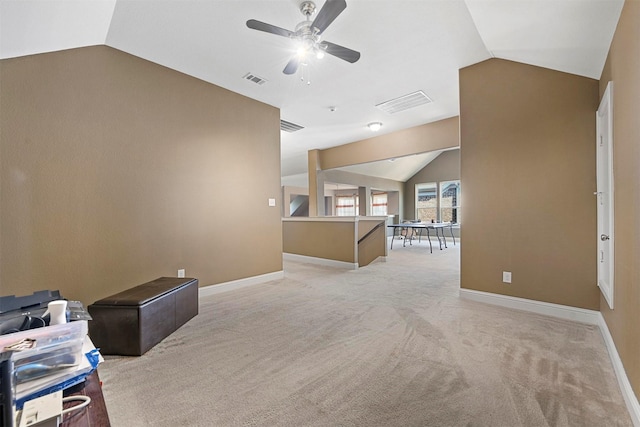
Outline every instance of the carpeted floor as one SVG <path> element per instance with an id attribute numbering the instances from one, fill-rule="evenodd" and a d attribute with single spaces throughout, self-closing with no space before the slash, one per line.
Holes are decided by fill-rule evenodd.
<path id="1" fill-rule="evenodd" d="M 575 426 L 632 426 L 598 327 L 487 305 L 459 298 L 459 246 L 430 254 L 425 243 L 404 248 L 396 243 L 386 262 L 377 262 L 356 272 L 286 261 L 284 279 L 200 299 L 200 314 L 142 357 L 108 357 L 99 369 L 112 426 Z"/>

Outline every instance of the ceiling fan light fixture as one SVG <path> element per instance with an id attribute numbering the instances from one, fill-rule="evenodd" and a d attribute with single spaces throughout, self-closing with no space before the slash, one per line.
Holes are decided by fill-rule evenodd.
<path id="1" fill-rule="evenodd" d="M 325 0 L 324 4 L 313 21 L 309 18 L 317 12 L 315 2 L 307 0 L 300 3 L 300 10 L 306 19 L 297 24 L 294 31 L 289 30 L 253 19 L 247 21 L 246 26 L 251 29 L 289 38 L 296 42 L 295 50 L 297 54 L 291 58 L 283 70 L 284 74 L 290 75 L 295 74 L 298 68 L 298 63 L 310 59 L 312 54 L 318 59 L 322 58 L 326 53 L 330 55 L 353 64 L 360 59 L 360 53 L 351 49 L 326 41 L 321 41 L 322 35 L 327 28 L 347 7 L 345 0 Z"/>
<path id="2" fill-rule="evenodd" d="M 314 49 L 316 56 L 317 59 L 322 59 L 325 55 L 328 45 L 316 42 Z"/>
<path id="3" fill-rule="evenodd" d="M 380 130 L 382 126 L 382 123 L 380 122 L 372 122 L 367 125 L 369 129 L 373 132 L 376 132 Z"/>
<path id="4" fill-rule="evenodd" d="M 305 1 L 300 5 L 300 9 L 301 13 L 309 19 L 309 17 L 315 13 L 316 7 L 313 1 Z"/>

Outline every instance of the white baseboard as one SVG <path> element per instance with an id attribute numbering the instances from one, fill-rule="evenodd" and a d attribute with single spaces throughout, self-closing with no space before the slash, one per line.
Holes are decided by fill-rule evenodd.
<path id="1" fill-rule="evenodd" d="M 618 353 L 614 342 L 604 318 L 600 312 L 599 314 L 599 326 L 609 353 L 619 385 L 634 426 L 640 427 L 640 404 L 638 401 L 632 388 L 621 360 Z"/>
<path id="2" fill-rule="evenodd" d="M 460 297 L 476 301 L 531 312 L 594 325 L 598 326 L 603 336 L 621 391 L 634 426 L 640 427 L 640 405 L 629 381 L 607 325 L 601 312 L 544 302 L 466 289 L 460 289 Z"/>
<path id="3" fill-rule="evenodd" d="M 464 298 L 480 302 L 531 312 L 594 325 L 600 325 L 599 315 L 601 314 L 597 311 L 556 304 L 503 295 L 473 290 L 467 289 L 460 289 L 460 296 Z"/>
<path id="4" fill-rule="evenodd" d="M 288 260 L 306 263 L 321 265 L 331 267 L 344 268 L 354 270 L 358 269 L 358 263 L 352 263 L 322 258 L 306 256 L 302 255 L 287 253 L 283 253 L 283 259 Z"/>
<path id="5" fill-rule="evenodd" d="M 227 282 L 203 287 L 199 288 L 199 298 L 220 293 L 238 289 L 280 279 L 284 278 L 284 270 L 275 272 Z"/>

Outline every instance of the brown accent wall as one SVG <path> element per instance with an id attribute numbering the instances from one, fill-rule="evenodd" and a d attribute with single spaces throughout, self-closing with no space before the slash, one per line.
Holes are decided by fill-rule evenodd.
<path id="1" fill-rule="evenodd" d="M 356 263 L 356 223 L 352 221 L 315 221 L 310 218 L 303 221 L 283 220 L 283 251 L 287 253 L 351 263 Z"/>
<path id="2" fill-rule="evenodd" d="M 309 216 L 322 216 L 325 214 L 324 209 L 324 182 L 318 181 L 318 172 L 321 168 L 319 156 L 319 150 L 310 150 L 308 153 L 308 168 L 309 190 Z"/>
<path id="3" fill-rule="evenodd" d="M 423 183 L 447 181 L 460 179 L 460 150 L 456 149 L 443 152 L 431 162 L 404 183 L 404 215 L 403 219 L 415 219 L 415 185 Z"/>
<path id="4" fill-rule="evenodd" d="M 438 121 L 347 144 L 322 150 L 319 150 L 319 164 L 322 170 L 388 159 L 417 153 L 421 153 L 450 148 L 455 148 L 459 146 L 459 117 L 454 117 Z"/>
<path id="5" fill-rule="evenodd" d="M 331 218 L 283 218 L 283 251 L 286 253 L 349 263 L 356 263 L 360 266 L 364 266 L 381 256 L 387 256 L 385 231 L 386 217 L 335 217 Z M 369 231 L 373 232 L 366 236 Z"/>
<path id="6" fill-rule="evenodd" d="M 615 249 L 614 310 L 610 309 L 606 301 L 601 297 L 600 307 L 636 396 L 640 399 L 640 329 L 638 319 L 638 311 L 640 304 L 640 231 L 639 223 L 640 213 L 640 124 L 638 114 L 638 103 L 640 96 L 640 1 L 626 1 L 624 5 L 604 70 L 600 82 L 600 97 L 602 96 L 608 82 L 613 80 L 613 148 L 615 200 L 614 224 L 615 228 Z"/>
<path id="7" fill-rule="evenodd" d="M 341 171 L 328 171 L 332 169 L 347 166 L 377 161 L 414 154 L 459 147 L 459 117 L 450 118 L 347 144 L 322 150 L 310 150 L 308 154 L 309 178 L 310 216 L 324 216 L 324 206 L 317 202 L 318 195 L 323 193 L 319 187 L 324 187 L 324 181 L 340 182 Z M 390 185 L 382 180 L 370 177 L 369 182 L 371 187 L 382 189 L 390 189 L 396 186 L 403 187 L 402 182 Z M 399 188 L 400 212 L 402 217 L 403 197 L 403 189 Z"/>
<path id="8" fill-rule="evenodd" d="M 278 109 L 105 46 L 98 46 L 0 61 L 0 129 L 0 237 L 0 294 L 25 294 L 42 289 L 60 289 L 65 298 L 82 300 L 85 304 L 126 288 L 163 276 L 175 276 L 178 268 L 185 268 L 188 276 L 199 278 L 201 285 L 209 285 L 282 270 L 282 231 L 280 217 L 280 150 L 279 113 Z M 277 207 L 268 208 L 268 198 L 277 198 Z"/>
<path id="9" fill-rule="evenodd" d="M 382 225 L 375 229 L 364 239 L 358 244 L 358 266 L 363 267 L 378 259 L 379 257 L 383 257 L 387 255 L 386 223 L 382 221 Z M 361 229 L 363 225 L 362 220 L 359 224 L 359 229 Z"/>
<path id="10" fill-rule="evenodd" d="M 593 194 L 595 187 L 595 117 L 598 101 L 598 82 L 592 79 L 499 59 L 492 59 L 460 70 L 460 131 L 461 183 L 464 193 L 462 208 L 461 287 L 471 289 L 590 309 L 599 309 L 599 291 L 596 285 L 596 208 Z M 502 284 L 502 271 L 510 271 L 513 275 L 512 284 Z"/>
<path id="11" fill-rule="evenodd" d="M 379 226 L 382 221 L 376 217 L 376 219 L 370 219 L 360 218 L 358 222 L 357 233 L 357 237 L 358 241 L 362 239 L 368 233 L 375 228 Z M 383 226 L 387 226 L 384 223 Z"/>

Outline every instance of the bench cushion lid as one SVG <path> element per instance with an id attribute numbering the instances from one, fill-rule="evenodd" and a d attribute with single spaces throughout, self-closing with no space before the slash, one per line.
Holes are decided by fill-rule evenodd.
<path id="1" fill-rule="evenodd" d="M 97 301 L 92 305 L 109 306 L 117 305 L 124 306 L 140 306 L 174 290 L 197 281 L 196 279 L 192 278 L 161 277 L 152 281 L 136 286 L 132 288 Z"/>

